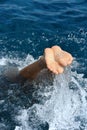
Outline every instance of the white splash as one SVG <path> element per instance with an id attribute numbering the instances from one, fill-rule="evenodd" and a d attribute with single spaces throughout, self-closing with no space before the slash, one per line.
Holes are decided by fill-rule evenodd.
<path id="1" fill-rule="evenodd" d="M 85 78 L 83 78 L 83 74 L 78 74 L 75 72 L 70 72 L 72 71 L 68 68 L 67 67 L 65 71 L 63 74 L 59 75 L 54 78 L 54 81 L 52 86 L 46 86 L 48 87 L 52 87 L 53 89 L 51 92 L 49 89 L 49 92 L 44 91 L 44 92 L 38 90 L 39 95 L 44 95 L 49 96 L 50 94 L 50 99 L 46 100 L 44 104 L 35 104 L 31 107 L 28 109 L 24 109 L 20 110 L 18 115 L 15 116 L 15 117 L 18 122 L 19 126 L 17 126 L 16 125 L 15 130 L 38 130 L 38 126 L 42 123 L 42 124 L 46 122 L 49 124 L 49 130 L 71 130 L 83 128 L 85 130 L 87 130 L 87 98 L 86 100 L 87 94 L 87 79 Z M 4 58 L 0 59 L 0 65 L 4 65 L 8 62 L 14 63 L 18 64 L 19 68 L 20 69 L 28 64 L 33 62 L 34 60 L 34 58 L 32 56 L 28 55 L 26 59 L 22 60 L 20 59 L 10 59 Z M 43 86 L 40 86 L 43 87 L 43 90 L 47 89 Z M 33 111 L 33 116 L 32 114 Z"/>
<path id="2" fill-rule="evenodd" d="M 19 116 L 17 117 L 17 121 L 18 120 L 21 125 L 22 123 L 22 126 L 18 127 L 20 126 L 16 126 L 15 130 L 31 130 L 31 129 L 28 124 L 28 114 L 27 110 L 23 109 L 25 110 L 21 110 Z"/>
<path id="3" fill-rule="evenodd" d="M 0 61 L 0 66 L 2 66 L 6 65 L 7 61 L 7 59 L 5 58 L 1 58 Z"/>
<path id="4" fill-rule="evenodd" d="M 26 111 L 28 115 L 25 114 L 27 118 L 26 119 L 29 118 L 30 114 L 33 110 L 35 111 L 35 115 L 31 118 L 33 118 L 32 123 L 32 127 L 35 122 L 35 120 L 38 120 L 37 117 L 42 121 L 44 122 L 48 122 L 49 126 L 49 130 L 72 130 L 77 129 L 79 130 L 80 126 L 82 128 L 84 125 L 84 130 L 86 130 L 87 128 L 87 126 L 85 122 L 87 122 L 87 102 L 85 96 L 86 98 L 87 93 L 85 90 L 85 89 L 87 85 L 87 79 L 83 79 L 83 77 L 84 76 L 76 73 L 77 72 L 72 72 L 68 69 L 66 69 L 64 74 L 56 76 L 54 80 L 53 86 L 54 88 L 53 92 L 49 92 L 51 93 L 51 97 L 50 99 L 46 101 L 44 105 L 38 104 L 34 104 L 30 109 L 26 110 L 24 111 Z M 25 123 L 24 122 L 23 111 L 21 116 L 20 114 L 21 118 L 22 117 L 21 121 L 21 125 L 24 126 Z M 29 126 L 29 120 L 25 120 L 27 124 L 26 126 L 30 127 Z M 83 81 L 86 82 L 85 86 L 81 86 L 81 85 Z M 36 129 L 34 130 L 39 130 L 37 128 L 39 122 L 36 122 Z M 25 130 L 33 130 L 35 129 L 33 128 L 29 128 Z M 83 124 L 85 124 L 82 126 L 81 120 L 84 120 Z M 39 90 L 38 93 L 42 94 Z M 71 89 L 70 88 L 70 87 L 75 87 Z M 45 95 L 46 95 L 46 93 L 42 93 Z M 69 84 L 73 83 L 72 84 L 72 85 Z M 81 119 L 76 119 L 79 118 Z M 79 81 L 80 79 L 80 83 Z"/>

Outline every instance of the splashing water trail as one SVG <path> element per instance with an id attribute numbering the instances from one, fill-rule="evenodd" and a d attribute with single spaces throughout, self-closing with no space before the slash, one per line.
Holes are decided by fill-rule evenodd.
<path id="1" fill-rule="evenodd" d="M 15 1 L 7 0 L 1 0 L 0 3 L 0 130 L 87 130 L 87 1 L 85 0 L 32 0 L 13 0 Z M 72 65 L 66 68 L 63 74 L 55 76 L 50 73 L 46 71 L 42 71 L 37 79 L 31 83 L 32 82 L 26 82 L 23 86 L 16 83 L 12 83 L 6 80 L 3 72 L 6 70 L 12 71 L 8 68 L 11 66 L 15 68 L 16 66 L 20 71 L 24 67 L 36 60 L 34 58 L 40 57 L 44 53 L 44 49 L 55 45 L 59 45 L 63 50 L 70 52 L 75 59 L 74 60 Z M 12 78 L 12 74 L 9 78 Z"/>
<path id="2" fill-rule="evenodd" d="M 18 123 L 19 124 L 15 126 L 15 130 L 45 130 L 64 130 L 71 130 L 83 128 L 85 130 L 87 129 L 87 106 L 87 79 L 85 78 L 83 78 L 83 74 L 77 74 L 77 72 L 73 72 L 70 67 L 66 67 L 64 73 L 56 76 L 55 77 L 53 81 L 53 84 L 49 85 L 44 85 L 44 82 L 39 84 L 39 86 L 35 85 L 36 89 L 38 86 L 38 89 L 32 94 L 34 98 L 39 99 L 37 100 L 42 101 L 38 103 L 34 103 L 31 107 L 25 108 L 18 109 L 17 115 L 15 115 L 15 119 Z M 31 56 L 31 62 L 35 61 L 34 60 Z M 18 61 L 19 66 L 21 67 L 20 61 Z M 27 59 L 30 58 L 30 56 L 28 56 Z M 26 61 L 25 64 L 27 64 Z"/>

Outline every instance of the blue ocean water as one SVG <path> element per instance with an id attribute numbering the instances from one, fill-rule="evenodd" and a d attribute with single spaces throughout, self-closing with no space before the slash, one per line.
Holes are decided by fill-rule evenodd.
<path id="1" fill-rule="evenodd" d="M 21 90 L 21 86 L 17 86 L 16 84 L 9 84 L 4 82 L 1 76 L 0 83 L 0 87 L 1 85 L 0 92 L 0 130 L 87 130 L 87 109 L 86 111 L 87 105 L 87 0 L 77 0 L 79 1 L 73 0 L 43 0 L 45 1 L 39 0 L 12 0 L 14 1 L 8 0 L 1 0 L 0 3 L 0 67 L 1 71 L 8 63 L 14 63 L 20 68 L 24 67 L 24 66 L 33 61 L 44 53 L 44 48 L 53 46 L 54 45 L 59 45 L 63 49 L 71 53 L 74 57 L 74 61 L 71 67 L 71 70 L 67 69 L 64 75 L 55 78 L 53 85 L 49 85 L 49 90 L 46 88 L 45 91 L 42 85 L 38 87 L 38 91 L 30 88 L 30 93 L 26 94 Z M 57 88 L 58 84 L 62 87 Z M 45 102 L 40 105 L 38 104 L 41 102 Z M 70 77 L 67 76 L 69 72 Z M 32 97 L 31 91 L 34 95 Z M 66 94 L 66 97 L 62 96 Z M 44 95 L 42 93 L 44 90 Z M 57 107 L 60 106 L 60 109 Z M 59 83 L 62 82 L 63 84 Z M 68 77 L 68 79 L 65 78 Z M 38 98 L 38 100 L 35 99 Z"/>

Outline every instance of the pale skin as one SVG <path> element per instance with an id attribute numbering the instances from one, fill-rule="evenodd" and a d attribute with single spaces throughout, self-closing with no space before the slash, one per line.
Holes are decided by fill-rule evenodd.
<path id="1" fill-rule="evenodd" d="M 44 51 L 44 56 L 43 56 L 38 60 L 32 64 L 29 65 L 21 70 L 20 69 L 19 76 L 21 76 L 26 79 L 33 80 L 37 77 L 38 74 L 41 70 L 46 69 L 50 70 L 52 73 L 56 74 L 60 74 L 64 72 L 64 68 L 72 63 L 73 59 L 72 55 L 69 53 L 63 50 L 58 46 L 54 46 L 50 48 L 46 48 Z"/>
<path id="2" fill-rule="evenodd" d="M 48 69 L 54 73 L 54 74 L 58 74 L 63 73 L 64 69 L 64 67 L 65 67 L 71 64 L 73 60 L 73 58 L 71 54 L 67 52 L 62 50 L 59 46 L 54 46 L 50 49 L 51 48 L 46 48 L 45 51 L 45 58 Z"/>

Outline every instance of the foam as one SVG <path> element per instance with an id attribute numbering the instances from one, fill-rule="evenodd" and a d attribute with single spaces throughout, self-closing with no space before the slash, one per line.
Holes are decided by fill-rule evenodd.
<path id="1" fill-rule="evenodd" d="M 66 71 L 65 69 L 65 73 L 61 75 L 55 77 L 53 85 L 54 90 L 48 93 L 52 94 L 51 95 L 51 98 L 48 100 L 46 100 L 44 105 L 40 104 L 35 104 L 30 108 L 27 111 L 26 109 L 24 110 L 27 114 L 28 115 L 24 114 L 26 115 L 26 119 L 28 118 L 28 120 L 30 116 L 33 110 L 34 111 L 35 111 L 34 115 L 32 115 L 32 127 L 35 122 L 35 120 L 38 120 L 38 117 L 40 121 L 37 121 L 35 125 L 36 129 L 34 130 L 39 130 L 37 129 L 41 122 L 48 122 L 49 126 L 49 130 L 60 130 L 64 129 L 65 130 L 69 130 L 78 129 L 84 127 L 84 129 L 87 129 L 87 124 L 86 126 L 87 118 L 87 102 L 85 97 L 87 94 L 87 93 L 85 90 L 85 89 L 87 85 L 87 79 L 83 79 L 83 75 L 78 74 L 75 72 L 71 72 L 71 69 L 70 71 L 69 68 Z M 29 126 L 27 128 L 31 125 L 28 124 L 30 124 L 29 120 L 26 121 L 27 125 L 25 126 Z M 23 121 L 21 119 L 21 124 L 23 127 L 24 123 L 24 119 Z M 85 86 L 82 86 L 82 84 L 85 85 L 81 82 L 85 82 L 86 80 L 86 82 Z M 33 130 L 35 129 L 31 127 L 30 129 L 26 129 L 27 130 Z M 40 91 L 37 92 L 41 94 L 43 93 Z M 22 118 L 25 119 L 23 116 L 23 111 L 22 114 Z M 46 95 L 46 92 L 42 94 L 44 95 Z"/>
<path id="2" fill-rule="evenodd" d="M 0 60 L 0 66 L 8 65 L 8 63 L 12 64 L 16 64 L 19 68 L 20 69 L 29 64 L 33 62 L 34 62 L 34 60 L 33 56 L 32 56 L 28 54 L 26 58 L 24 59 L 16 58 L 10 57 L 12 58 L 8 57 L 2 57 Z"/>
<path id="3" fill-rule="evenodd" d="M 6 65 L 6 63 L 7 59 L 5 58 L 1 58 L 0 61 L 0 66 L 2 66 Z"/>
<path id="4" fill-rule="evenodd" d="M 24 108 L 17 111 L 19 111 L 17 115 L 15 115 L 15 119 L 18 123 L 20 125 L 15 126 L 15 130 L 38 130 L 38 128 L 42 126 L 47 127 L 49 124 L 49 130 L 62 130 L 62 129 L 66 130 L 70 130 L 82 128 L 85 130 L 87 129 L 87 98 L 86 100 L 87 94 L 87 79 L 85 78 L 83 78 L 83 74 L 76 74 L 78 73 L 74 71 L 73 73 L 71 70 L 71 68 L 66 68 L 64 73 L 61 75 L 59 75 L 54 78 L 53 85 L 46 86 L 39 84 L 41 85 L 39 89 L 37 91 L 38 95 L 42 95 L 42 97 L 36 95 L 36 99 L 37 98 L 41 100 L 45 99 L 45 101 L 42 105 L 41 103 L 35 104 L 37 103 L 34 104 L 30 107 L 26 109 Z M 33 62 L 34 60 L 35 59 L 31 56 L 29 55 L 23 60 L 19 59 L 15 59 L 5 58 L 0 59 L 0 66 L 4 66 L 5 65 L 9 62 L 12 63 L 16 63 L 20 69 L 28 64 Z M 49 96 L 51 97 L 46 99 L 43 97 L 49 97 Z M 3 103 L 3 99 L 0 103 L 2 104 Z M 47 89 L 48 87 L 52 89 L 48 89 L 48 92 Z M 34 93 L 34 97 L 35 99 L 35 95 Z M 75 63 L 74 66 L 75 68 Z"/>

